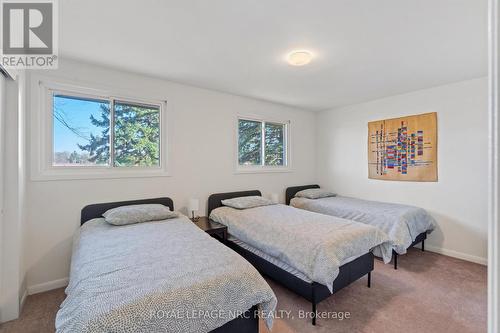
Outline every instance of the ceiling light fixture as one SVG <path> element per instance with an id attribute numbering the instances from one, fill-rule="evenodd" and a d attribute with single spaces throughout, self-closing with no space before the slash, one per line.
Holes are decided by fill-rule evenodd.
<path id="1" fill-rule="evenodd" d="M 302 66 L 307 64 L 311 62 L 313 56 L 311 52 L 306 50 L 296 50 L 288 54 L 287 59 L 288 63 L 293 66 Z"/>

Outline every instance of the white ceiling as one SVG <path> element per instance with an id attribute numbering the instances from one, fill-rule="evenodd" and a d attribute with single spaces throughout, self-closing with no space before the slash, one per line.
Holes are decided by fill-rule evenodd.
<path id="1" fill-rule="evenodd" d="M 321 1 L 287 0 L 185 0 L 170 1 L 149 0 L 60 0 L 60 56 L 146 74 L 203 87 L 295 106 L 312 110 L 321 110 L 487 75 L 487 0 L 325 0 Z M 292 67 L 284 61 L 285 54 L 294 49 L 308 49 L 314 52 L 316 58 L 308 66 Z"/>

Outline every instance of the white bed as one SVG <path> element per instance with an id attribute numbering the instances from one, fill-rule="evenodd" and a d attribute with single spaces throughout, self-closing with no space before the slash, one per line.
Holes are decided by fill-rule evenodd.
<path id="1" fill-rule="evenodd" d="M 387 236 L 376 228 L 355 222 L 306 211 L 283 205 L 274 205 L 256 206 L 252 204 L 263 200 L 254 200 L 261 197 L 261 192 L 257 190 L 211 194 L 208 200 L 208 212 L 210 219 L 227 226 L 230 237 L 228 245 L 244 257 L 262 273 L 310 301 L 312 305 L 312 313 L 316 314 L 316 307 L 318 303 L 357 280 L 367 275 L 369 288 L 374 265 L 372 249 L 377 249 L 390 259 L 391 245 Z M 254 197 L 233 206 L 241 209 L 224 206 L 229 201 L 246 197 Z M 312 315 L 312 325 L 316 324 L 316 316 Z M 247 201 L 246 210 L 241 203 Z"/>
<path id="2" fill-rule="evenodd" d="M 308 283 L 312 283 L 313 281 L 303 273 L 298 270 L 290 265 L 250 245 L 242 241 L 231 235 L 230 235 L 228 239 L 230 241 L 244 249 L 251 252 L 256 255 L 270 263 L 271 263 L 280 268 L 295 276 L 303 281 Z M 360 256 L 354 256 L 344 259 L 340 264 L 341 266 L 350 262 L 351 262 Z"/>
<path id="3" fill-rule="evenodd" d="M 385 257 L 388 263 L 391 256 L 391 245 L 387 236 L 376 228 L 352 221 L 310 212 L 283 205 L 279 204 L 246 209 L 237 209 L 229 207 L 220 207 L 211 211 L 210 219 L 227 226 L 229 235 L 245 245 L 246 249 L 262 257 L 272 258 L 291 268 L 286 270 L 293 272 L 297 271 L 306 277 L 305 281 L 313 281 L 323 284 L 331 289 L 341 266 L 375 249 Z"/>
<path id="4" fill-rule="evenodd" d="M 102 217 L 84 221 L 82 211 L 82 226 L 75 237 L 69 284 L 65 291 L 67 295 L 56 317 L 56 332 L 196 332 L 236 332 L 234 328 L 227 330 L 225 324 L 241 319 L 236 316 L 256 306 L 266 313 L 274 311 L 276 299 L 272 290 L 255 268 L 234 252 L 204 232 L 183 215 L 172 219 L 119 226 L 109 225 Z M 267 315 L 266 320 L 270 328 L 272 317 Z"/>
<path id="5" fill-rule="evenodd" d="M 416 241 L 424 241 L 428 233 L 432 232 L 436 224 L 434 218 L 426 211 L 422 208 L 406 205 L 373 201 L 341 196 L 336 196 L 313 199 L 293 196 L 301 189 L 312 188 L 307 186 L 300 187 L 287 188 L 287 199 L 290 205 L 294 207 L 314 212 L 351 220 L 376 227 L 386 233 L 393 242 L 393 249 L 396 254 L 405 254 L 410 246 L 414 245 Z"/>

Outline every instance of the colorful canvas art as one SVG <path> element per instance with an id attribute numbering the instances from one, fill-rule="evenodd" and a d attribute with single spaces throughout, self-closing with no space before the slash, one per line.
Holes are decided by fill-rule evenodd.
<path id="1" fill-rule="evenodd" d="M 437 181 L 437 113 L 432 113 L 368 122 L 368 160 L 369 178 L 385 180 L 414 181 Z"/>

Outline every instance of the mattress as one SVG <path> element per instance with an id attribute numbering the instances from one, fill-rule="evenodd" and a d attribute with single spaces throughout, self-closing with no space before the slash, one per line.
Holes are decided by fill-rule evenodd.
<path id="1" fill-rule="evenodd" d="M 107 223 L 101 218 L 86 222 L 75 237 L 69 284 L 66 290 L 67 296 L 56 316 L 56 329 L 57 333 L 74 332 L 170 332 L 174 333 L 195 332 L 199 333 L 211 331 L 234 319 L 236 313 L 241 313 L 257 305 L 265 313 L 272 312 L 276 304 L 276 299 L 271 289 L 255 268 L 233 251 L 211 237 L 185 217 L 181 217 L 162 221 L 140 223 L 123 226 L 114 226 Z M 218 316 L 191 316 L 194 310 L 204 313 L 218 312 Z M 272 323 L 272 316 L 265 316 L 269 328 Z M 238 295 L 237 299 L 227 295 Z"/>
<path id="2" fill-rule="evenodd" d="M 313 281 L 304 274 L 298 270 L 278 259 L 258 249 L 253 247 L 250 245 L 236 238 L 229 234 L 228 240 L 232 242 L 250 252 L 269 262 L 302 280 L 311 284 Z M 350 262 L 360 257 L 361 256 L 355 256 L 348 258 L 341 263 L 341 266 Z"/>
<path id="3" fill-rule="evenodd" d="M 348 220 L 310 212 L 284 205 L 271 205 L 245 209 L 236 209 L 229 207 L 220 207 L 211 211 L 210 218 L 228 227 L 228 233 L 247 244 L 284 263 L 305 275 L 308 279 L 326 286 L 333 291 L 333 282 L 337 277 L 341 265 L 351 259 L 364 255 L 373 249 L 378 248 L 384 253 L 386 262 L 390 262 L 391 252 L 391 244 L 387 236 L 381 231 L 374 227 Z"/>
<path id="4" fill-rule="evenodd" d="M 400 254 L 405 254 L 408 248 L 415 240 L 418 235 L 424 232 L 430 233 L 435 227 L 436 223 L 433 217 L 425 210 L 421 208 L 407 205 L 364 200 L 355 198 L 339 196 L 316 199 L 298 198 L 293 198 L 290 203 L 291 206 L 309 211 L 351 220 L 373 226 L 387 234 L 393 243 L 393 250 Z M 381 256 L 375 251 L 375 255 Z"/>

